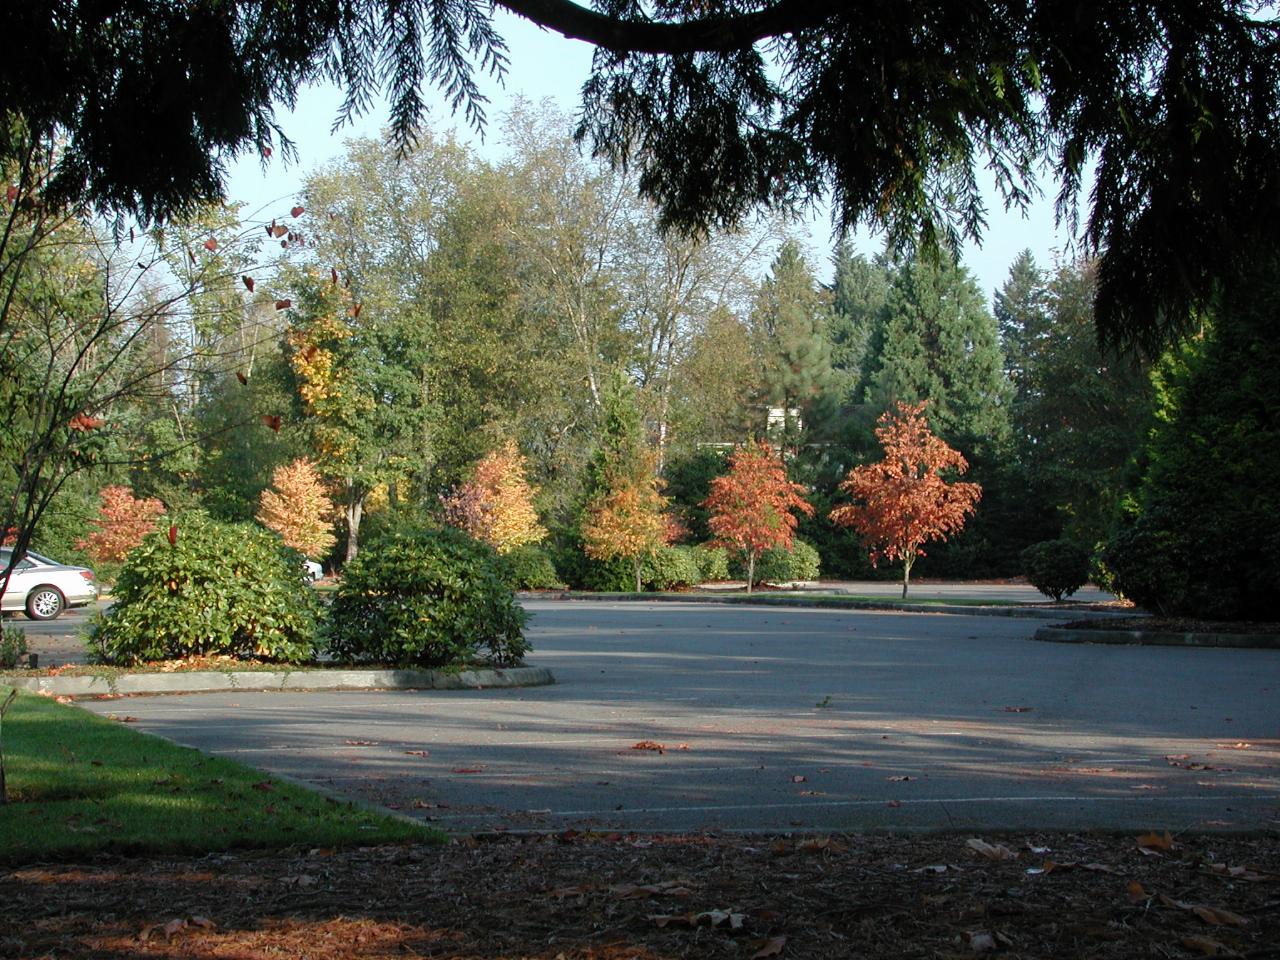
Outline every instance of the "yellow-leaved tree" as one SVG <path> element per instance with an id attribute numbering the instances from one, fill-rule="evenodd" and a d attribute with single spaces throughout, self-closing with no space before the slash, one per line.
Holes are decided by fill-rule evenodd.
<path id="1" fill-rule="evenodd" d="M 272 486 L 262 492 L 257 517 L 264 526 L 279 533 L 287 545 L 296 548 L 310 559 L 320 559 L 332 549 L 337 540 L 332 529 L 333 504 L 326 492 L 315 463 L 307 458 L 300 458 L 278 468 L 273 472 Z"/>
<path id="2" fill-rule="evenodd" d="M 624 557 L 632 563 L 636 592 L 642 590 L 642 570 L 644 559 L 655 554 L 667 542 L 669 529 L 665 509 L 669 500 L 660 493 L 661 480 L 655 475 L 653 457 L 647 454 L 627 463 L 616 463 L 605 470 L 606 489 L 590 504 L 581 530 L 586 554 L 594 559 L 607 561 Z"/>
<path id="3" fill-rule="evenodd" d="M 541 541 L 547 536 L 547 531 L 540 523 L 533 501 L 537 491 L 526 479 L 526 458 L 520 454 L 514 441 L 508 439 L 501 447 L 485 455 L 476 465 L 472 479 L 460 485 L 444 499 L 446 515 L 451 523 L 465 530 L 473 537 L 489 544 L 500 554 L 508 554 L 520 546 Z"/>

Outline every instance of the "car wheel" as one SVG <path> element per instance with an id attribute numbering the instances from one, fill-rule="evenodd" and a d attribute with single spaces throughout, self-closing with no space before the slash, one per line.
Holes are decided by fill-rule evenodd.
<path id="1" fill-rule="evenodd" d="M 41 586 L 32 591 L 27 597 L 26 606 L 27 616 L 33 620 L 51 620 L 57 617 L 64 609 L 65 603 L 63 596 L 56 588 L 49 586 Z"/>

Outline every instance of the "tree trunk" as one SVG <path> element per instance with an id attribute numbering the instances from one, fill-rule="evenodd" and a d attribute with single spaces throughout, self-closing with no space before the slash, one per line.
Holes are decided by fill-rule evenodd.
<path id="1" fill-rule="evenodd" d="M 757 554 L 753 551 L 748 553 L 748 563 L 747 592 L 749 595 L 752 591 L 754 577 L 754 567 Z"/>
<path id="2" fill-rule="evenodd" d="M 642 592 L 642 557 L 638 556 L 633 561 L 633 567 L 635 579 L 635 589 L 637 593 Z"/>
<path id="3" fill-rule="evenodd" d="M 348 538 L 344 563 L 350 563 L 358 554 L 358 536 L 363 514 L 364 494 L 357 495 L 353 494 L 345 509 L 345 517 L 348 527 Z"/>
<path id="4" fill-rule="evenodd" d="M 904 572 L 902 588 L 902 599 L 906 599 L 908 595 L 908 590 L 909 580 L 912 563 L 912 558 L 908 558 L 904 560 Z"/>

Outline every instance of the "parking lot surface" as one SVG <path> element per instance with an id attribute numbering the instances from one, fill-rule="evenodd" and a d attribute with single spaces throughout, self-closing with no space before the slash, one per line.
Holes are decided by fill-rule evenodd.
<path id="1" fill-rule="evenodd" d="M 135 727 L 457 830 L 621 830 L 1134 829 L 1276 829 L 1280 822 L 1280 651 L 1060 645 L 1031 640 L 1036 623 L 991 617 L 676 604 L 529 601 L 533 664 L 550 666 L 559 681 L 554 687 L 454 692 L 228 693 L 88 702 L 89 710 L 132 717 Z"/>

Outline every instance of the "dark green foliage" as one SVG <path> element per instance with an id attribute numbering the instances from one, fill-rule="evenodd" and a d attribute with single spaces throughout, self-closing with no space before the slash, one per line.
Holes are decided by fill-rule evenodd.
<path id="1" fill-rule="evenodd" d="M 764 551 L 757 561 L 755 572 L 757 582 L 778 584 L 790 582 L 817 580 L 820 568 L 820 558 L 817 550 L 811 545 L 797 538 L 793 542 L 790 550 L 776 548 Z"/>
<path id="2" fill-rule="evenodd" d="M 499 558 L 507 569 L 504 579 L 514 590 L 533 590 L 552 589 L 563 585 L 549 553 L 537 544 L 523 544 Z"/>
<path id="3" fill-rule="evenodd" d="M 929 401 L 927 416 L 935 431 L 969 458 L 1000 450 L 1009 438 L 1008 405 L 1011 390 L 1004 376 L 1003 361 L 995 323 L 972 276 L 945 253 L 936 258 L 920 256 L 902 265 L 894 276 L 881 319 L 873 335 L 867 363 L 867 400 L 878 413 L 892 408 L 895 402 Z"/>
<path id="4" fill-rule="evenodd" d="M 347 567 L 332 604 L 327 639 L 328 653 L 343 662 L 430 667 L 467 664 L 481 657 L 497 665 L 518 664 L 529 647 L 521 634 L 527 618 L 503 577 L 503 569 L 492 549 L 453 528 L 426 529 L 409 527 L 372 541 Z"/>
<path id="5" fill-rule="evenodd" d="M 1091 564 L 1091 553 L 1077 543 L 1062 539 L 1042 542 L 1027 547 L 1021 554 L 1025 577 L 1036 589 L 1057 601 L 1071 595 L 1088 582 Z"/>
<path id="6" fill-rule="evenodd" d="M 227 524 L 196 513 L 175 520 L 176 542 L 169 544 L 169 523 L 164 521 L 130 554 L 113 590 L 114 603 L 93 626 L 89 643 L 106 662 L 123 664 L 206 655 L 226 655 L 292 662 L 309 660 L 314 654 L 319 604 L 314 591 L 305 583 L 302 555 L 284 546 L 276 535 L 250 523 Z"/>
<path id="7" fill-rule="evenodd" d="M 672 510 L 679 515 L 689 529 L 689 539 L 700 542 L 710 539 L 708 524 L 709 512 L 704 504 L 710 493 L 711 481 L 726 471 L 727 449 L 704 447 L 689 455 L 671 458 L 664 471 L 665 486 L 662 492 L 669 497 Z"/>
<path id="8" fill-rule="evenodd" d="M 641 576 L 646 589 L 662 591 L 693 586 L 701 581 L 697 552 L 694 548 L 676 545 L 662 547 L 654 554 L 645 558 Z"/>
<path id="9" fill-rule="evenodd" d="M 702 543 L 693 548 L 694 556 L 698 566 L 698 582 L 703 583 L 724 581 L 730 579 L 730 567 L 728 551 L 721 547 L 713 546 L 707 543 Z"/>
<path id="10" fill-rule="evenodd" d="M 885 306 L 891 275 L 882 257 L 872 261 L 861 255 L 854 255 L 847 244 L 842 242 L 833 254 L 834 276 L 832 288 L 832 308 L 828 328 L 834 377 L 833 386 L 839 402 L 856 402 L 862 385 L 863 368 L 870 345 L 871 335 Z"/>
<path id="11" fill-rule="evenodd" d="M 799 437 L 799 424 L 795 422 L 794 410 L 805 420 L 811 406 L 832 383 L 831 348 L 827 327 L 830 310 L 829 300 L 818 286 L 798 244 L 789 241 L 784 243 L 772 265 L 770 276 L 762 282 L 752 309 L 751 325 L 762 374 L 763 399 L 768 406 L 782 409 L 783 415 L 781 434 L 784 445 L 794 446 Z"/>
<path id="12" fill-rule="evenodd" d="M 1280 376 L 1280 341 L 1275 337 L 1277 305 L 1280 301 L 1280 265 L 1272 258 L 1258 260 L 1250 283 L 1231 289 L 1224 297 L 1202 342 L 1195 343 L 1183 363 L 1170 363 L 1168 396 L 1144 454 L 1145 474 L 1127 514 L 1104 555 L 1122 593 L 1140 605 L 1163 614 L 1210 619 L 1275 620 L 1280 587 L 1280 486 Z"/>

